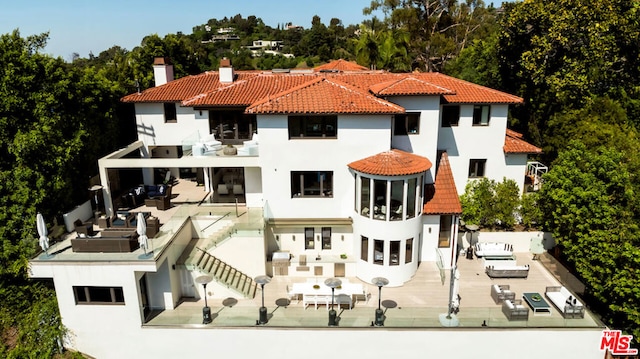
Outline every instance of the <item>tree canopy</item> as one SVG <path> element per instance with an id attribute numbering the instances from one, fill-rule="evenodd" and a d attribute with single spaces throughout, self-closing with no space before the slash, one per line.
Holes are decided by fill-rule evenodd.
<path id="1" fill-rule="evenodd" d="M 87 198 L 88 178 L 97 173 L 97 159 L 118 145 L 119 123 L 117 115 L 118 101 L 123 92 L 118 86 L 93 68 L 80 68 L 72 66 L 59 59 L 38 53 L 46 43 L 47 34 L 22 38 L 17 30 L 9 34 L 0 35 L 0 96 L 0 203 L 0 215 L 0 295 L 3 299 L 3 305 L 0 309 L 0 333 L 15 332 L 19 339 L 16 348 L 7 348 L 4 343 L 0 344 L 0 357 L 23 357 L 24 352 L 34 357 L 47 357 L 58 348 L 58 339 L 64 331 L 57 316 L 57 304 L 50 285 L 38 282 L 27 282 L 27 259 L 33 256 L 37 247 L 35 235 L 36 212 L 41 212 L 50 224 L 60 213 Z M 23 330 L 43 323 L 50 323 L 45 329 L 28 333 Z"/>

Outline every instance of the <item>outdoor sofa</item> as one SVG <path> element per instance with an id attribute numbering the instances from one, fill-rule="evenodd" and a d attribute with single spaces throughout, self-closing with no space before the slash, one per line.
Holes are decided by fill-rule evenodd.
<path id="1" fill-rule="evenodd" d="M 566 318 L 584 318 L 585 310 L 584 305 L 567 289 L 563 286 L 550 286 L 546 288 L 545 295 L 561 313 Z"/>
<path id="2" fill-rule="evenodd" d="M 475 252 L 477 257 L 509 257 L 513 256 L 513 246 L 507 243 L 487 242 L 480 242 L 475 244 Z"/>
<path id="3" fill-rule="evenodd" d="M 529 265 L 518 266 L 508 265 L 502 265 L 504 266 L 496 265 L 491 265 L 484 268 L 487 275 L 491 278 L 527 278 L 530 269 Z"/>
<path id="4" fill-rule="evenodd" d="M 86 236 L 72 239 L 71 242 L 73 252 L 97 253 L 101 252 L 106 253 L 129 253 L 139 248 L 138 235 L 135 229 L 131 228 L 123 228 L 119 229 L 115 228 L 109 228 L 99 232 L 97 236 L 91 237 Z"/>

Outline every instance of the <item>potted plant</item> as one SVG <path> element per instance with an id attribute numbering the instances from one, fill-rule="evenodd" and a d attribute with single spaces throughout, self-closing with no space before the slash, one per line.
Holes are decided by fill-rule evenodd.
<path id="1" fill-rule="evenodd" d="M 347 258 L 347 254 L 343 254 L 345 253 L 341 254 L 340 255 L 341 260 L 342 259 L 346 259 Z"/>
<path id="2" fill-rule="evenodd" d="M 223 148 L 223 154 L 226 155 L 236 155 L 237 153 L 237 148 L 230 144 L 227 145 L 227 146 Z"/>

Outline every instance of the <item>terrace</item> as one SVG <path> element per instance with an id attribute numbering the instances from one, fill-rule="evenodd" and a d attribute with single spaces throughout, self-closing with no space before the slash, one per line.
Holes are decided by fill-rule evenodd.
<path id="1" fill-rule="evenodd" d="M 502 304 L 496 304 L 490 294 L 492 284 L 509 285 L 516 299 L 521 299 L 524 292 L 536 292 L 544 295 L 545 287 L 563 285 L 579 296 L 584 290 L 571 275 L 546 252 L 535 260 L 530 252 L 515 253 L 519 265 L 530 265 L 528 278 L 503 278 L 491 279 L 485 274 L 483 260 L 478 258 L 470 259 L 460 256 L 458 263 L 460 275 L 460 311 L 456 315 L 460 326 L 468 328 L 604 328 L 603 324 L 588 309 L 584 318 L 565 319 L 553 305 L 550 315 L 536 315 L 531 311 L 527 320 L 509 321 L 502 311 Z M 162 225 L 157 236 L 151 239 L 151 254 L 146 255 L 141 248 L 129 253 L 74 253 L 70 247 L 70 240 L 76 233 L 71 233 L 62 241 L 54 244 L 49 250 L 50 257 L 43 253 L 33 259 L 32 265 L 71 261 L 122 262 L 133 262 L 153 266 L 171 244 L 174 236 L 189 216 L 226 216 L 233 219 L 237 226 L 263 229 L 261 210 L 241 207 L 230 206 L 212 206 L 203 204 L 208 194 L 192 182 L 180 180 L 175 186 L 174 193 L 178 195 L 172 200 L 173 206 L 169 210 L 159 211 L 152 207 L 141 206 L 134 211 L 149 211 L 160 220 Z M 386 315 L 385 328 L 441 328 L 440 316 L 448 311 L 450 287 L 450 270 L 441 270 L 434 262 L 422 262 L 414 278 L 402 287 L 382 287 L 381 304 Z M 202 325 L 202 309 L 205 305 L 200 285 L 197 289 L 199 299 L 183 297 L 175 309 L 151 312 L 143 327 L 210 328 L 255 326 L 261 304 L 260 288 L 252 299 L 219 298 L 214 294 L 207 297 L 213 320 L 209 325 Z M 264 297 L 269 320 L 265 326 L 289 328 L 319 328 L 327 326 L 328 315 L 326 305 L 320 305 L 317 310 L 312 306 L 305 308 L 302 301 L 291 300 L 287 292 L 293 283 L 315 280 L 322 286 L 326 277 L 308 277 L 274 276 L 264 288 Z M 343 279 L 364 285 L 367 298 L 355 302 L 351 310 L 344 306 L 338 308 L 339 327 L 362 328 L 371 327 L 378 304 L 378 287 L 354 277 Z"/>
<path id="2" fill-rule="evenodd" d="M 460 312 L 456 315 L 461 326 L 468 328 L 478 327 L 513 328 L 600 328 L 605 326 L 588 310 L 584 318 L 565 319 L 555 308 L 551 308 L 551 315 L 529 315 L 529 319 L 524 321 L 509 321 L 502 312 L 500 304 L 495 304 L 490 294 L 490 287 L 494 284 L 507 284 L 520 300 L 523 292 L 540 292 L 543 296 L 547 286 L 562 285 L 560 280 L 574 282 L 550 255 L 544 254 L 537 260 L 532 260 L 530 253 L 517 253 L 519 261 L 531 267 L 529 277 L 525 279 L 490 279 L 484 272 L 484 266 L 481 259 L 459 259 L 460 283 Z M 443 281 L 440 272 L 435 263 L 423 262 L 414 278 L 402 287 L 382 288 L 381 302 L 386 318 L 384 326 L 402 328 L 426 328 L 441 327 L 439 316 L 448 311 L 449 291 L 449 277 L 447 273 Z M 265 325 L 273 327 L 327 327 L 328 313 L 324 305 L 319 306 L 317 310 L 312 306 L 305 307 L 302 301 L 290 300 L 287 291 L 292 283 L 304 282 L 307 278 L 280 276 L 275 276 L 264 288 L 265 305 L 268 311 L 269 322 Z M 254 299 L 208 298 L 208 305 L 211 309 L 213 320 L 207 327 L 246 327 L 255 325 L 261 303 L 259 288 Z M 369 295 L 367 300 L 356 302 L 352 308 L 334 306 L 338 313 L 340 327 L 362 328 L 371 326 L 378 303 L 378 288 L 357 278 L 343 278 L 352 283 L 362 283 Z M 174 309 L 158 312 L 144 325 L 151 327 L 157 326 L 202 327 L 202 310 L 204 299 L 194 300 L 186 299 Z M 322 286 L 325 278 L 318 277 L 317 282 Z"/>

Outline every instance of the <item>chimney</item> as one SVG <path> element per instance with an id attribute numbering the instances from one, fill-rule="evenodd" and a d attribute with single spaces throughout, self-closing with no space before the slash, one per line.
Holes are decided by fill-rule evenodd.
<path id="1" fill-rule="evenodd" d="M 154 72 L 155 86 L 159 86 L 167 83 L 174 80 L 173 66 L 170 61 L 167 57 L 155 57 L 153 65 Z"/>
<path id="2" fill-rule="evenodd" d="M 231 67 L 231 62 L 229 58 L 224 57 L 220 60 L 219 75 L 219 81 L 222 83 L 232 83 L 234 78 L 234 73 L 232 65 Z"/>

